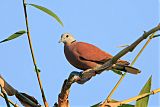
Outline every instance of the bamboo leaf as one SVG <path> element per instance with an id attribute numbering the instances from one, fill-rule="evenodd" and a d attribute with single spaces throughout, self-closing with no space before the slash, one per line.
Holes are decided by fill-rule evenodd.
<path id="1" fill-rule="evenodd" d="M 12 40 L 20 36 L 21 36 L 27 32 L 24 30 L 20 30 L 22 31 L 19 31 L 13 34 L 6 39 L 2 40 L 0 43 L 6 42 L 7 41 Z"/>
<path id="2" fill-rule="evenodd" d="M 10 84 L 6 82 L 4 78 L 0 75 L 0 84 L 1 86 L 5 91 L 8 95 L 8 96 L 12 96 L 16 94 L 17 90 L 10 85 Z"/>
<path id="3" fill-rule="evenodd" d="M 122 75 L 123 74 L 120 70 L 112 69 L 113 72 L 119 75 Z"/>
<path id="4" fill-rule="evenodd" d="M 63 25 L 63 24 L 59 17 L 54 13 L 50 10 L 44 7 L 38 5 L 32 4 L 27 4 L 30 5 L 42 11 L 56 19 L 61 25 L 62 27 Z"/>
<path id="5" fill-rule="evenodd" d="M 117 100 L 113 99 L 112 98 L 110 102 L 113 103 L 120 102 Z"/>
<path id="6" fill-rule="evenodd" d="M 21 103 L 23 106 L 28 107 L 41 107 L 41 106 L 37 100 L 32 96 L 29 95 L 25 93 L 17 92 L 16 97 Z"/>
<path id="7" fill-rule="evenodd" d="M 134 105 L 128 104 L 124 104 L 120 106 L 117 107 L 136 107 Z"/>
<path id="8" fill-rule="evenodd" d="M 150 76 L 150 77 L 144 86 L 139 94 L 139 95 L 150 92 L 151 86 L 152 76 Z M 148 106 L 149 96 L 144 98 L 143 98 L 136 101 L 136 106 L 134 107 L 147 107 Z"/>
<path id="9" fill-rule="evenodd" d="M 102 103 L 100 102 L 91 106 L 92 107 L 100 107 L 98 106 Z"/>
<path id="10" fill-rule="evenodd" d="M 156 34 L 158 35 L 155 35 L 151 38 L 155 38 L 160 36 L 160 34 Z"/>

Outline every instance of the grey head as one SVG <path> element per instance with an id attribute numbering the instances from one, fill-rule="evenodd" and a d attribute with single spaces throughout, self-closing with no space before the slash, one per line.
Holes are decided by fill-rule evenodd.
<path id="1" fill-rule="evenodd" d="M 65 44 L 69 44 L 68 45 L 76 41 L 77 40 L 73 37 L 74 36 L 68 33 L 65 33 L 61 35 L 61 39 L 59 41 L 60 44 L 61 42 Z"/>

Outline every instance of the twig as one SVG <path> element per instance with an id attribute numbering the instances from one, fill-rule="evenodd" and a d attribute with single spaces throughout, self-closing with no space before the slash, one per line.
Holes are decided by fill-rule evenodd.
<path id="1" fill-rule="evenodd" d="M 160 88 L 157 89 L 152 91 L 151 91 L 148 93 L 146 93 L 133 97 L 126 100 L 115 102 L 108 102 L 103 106 L 105 107 L 109 106 L 110 107 L 116 107 L 120 106 L 124 104 L 127 104 L 134 101 L 147 97 L 147 96 L 155 94 L 160 92 Z"/>
<path id="2" fill-rule="evenodd" d="M 142 94 L 132 98 L 126 100 L 120 101 L 120 104 L 126 104 L 130 102 L 135 101 L 148 96 L 151 95 L 155 94 L 159 92 L 160 92 L 160 88 L 157 89 L 152 91 L 148 93 Z"/>
<path id="3" fill-rule="evenodd" d="M 129 46 L 125 48 L 117 54 L 110 60 L 108 61 L 104 64 L 98 68 L 97 68 L 93 70 L 94 69 L 89 69 L 85 71 L 79 72 L 74 71 L 74 72 L 71 73 L 67 80 L 65 80 L 60 94 L 59 93 L 58 102 L 58 107 L 69 107 L 69 103 L 68 98 L 71 85 L 75 82 L 80 83 L 78 84 L 82 84 L 88 81 L 89 80 L 98 73 L 99 74 L 103 72 L 103 71 L 108 69 L 110 67 L 115 63 L 116 63 L 116 61 L 129 52 L 132 52 L 137 45 L 145 39 L 151 34 L 159 30 L 160 30 L 160 23 L 159 25 L 149 31 L 144 33 L 142 36 Z M 61 103 L 62 101 L 64 103 Z M 60 100 L 61 102 L 59 102 Z"/>
<path id="4" fill-rule="evenodd" d="M 26 0 L 23 0 L 23 4 L 25 16 L 26 25 L 27 29 L 27 35 L 29 44 L 32 57 L 33 62 L 35 69 L 37 77 L 41 92 L 43 100 L 45 107 L 48 107 L 48 103 L 47 103 L 46 99 L 42 85 L 42 83 L 40 77 L 40 73 L 36 65 L 36 59 L 35 59 L 33 50 L 32 45 L 30 33 L 28 23 L 27 13 L 26 6 Z"/>
<path id="5" fill-rule="evenodd" d="M 13 103 L 9 98 L 8 101 L 8 102 L 14 106 L 15 107 L 20 107 L 18 105 Z M 0 95 L 0 96 L 4 98 L 4 96 L 1 92 Z"/>
<path id="6" fill-rule="evenodd" d="M 124 73 L 119 80 L 115 86 L 109 94 L 107 98 L 103 103 L 102 105 L 105 105 L 105 103 L 109 102 L 111 98 L 111 97 L 117 88 L 118 88 L 119 84 L 120 84 L 127 73 Z M 147 41 L 139 52 L 134 59 L 131 64 L 132 67 L 136 61 L 146 47 L 148 45 L 155 33 L 155 31 L 148 39 Z"/>
<path id="7" fill-rule="evenodd" d="M 132 52 L 138 44 L 144 40 L 151 34 L 159 30 L 160 30 L 160 23 L 159 25 L 147 32 L 144 32 L 144 34 L 142 36 L 129 46 L 125 48 L 117 54 L 109 61 L 108 61 L 100 67 L 98 67 L 100 68 L 95 70 L 101 71 L 100 72 L 101 74 L 102 70 L 104 70 L 108 68 L 114 64 L 115 62 L 116 64 L 116 61 L 129 52 Z"/>
<path id="8" fill-rule="evenodd" d="M 5 101 L 7 105 L 7 107 L 11 107 L 10 106 L 8 99 L 8 98 L 4 89 L 3 90 L 3 86 L 2 88 L 0 84 L 2 94 L 3 94 Z"/>
<path id="9" fill-rule="evenodd" d="M 147 41 L 139 52 L 132 62 L 131 65 L 132 67 L 134 65 L 138 58 L 144 50 L 146 47 L 148 45 L 155 34 L 155 31 L 148 39 Z"/>

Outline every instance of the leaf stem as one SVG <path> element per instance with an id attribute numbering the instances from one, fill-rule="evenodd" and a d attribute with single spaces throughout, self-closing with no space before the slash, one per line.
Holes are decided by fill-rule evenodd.
<path id="1" fill-rule="evenodd" d="M 42 83 L 40 77 L 40 73 L 38 69 L 36 64 L 36 60 L 34 56 L 34 52 L 32 47 L 32 43 L 30 33 L 28 24 L 28 20 L 26 6 L 26 0 L 23 0 L 23 4 L 25 17 L 27 31 L 27 35 L 29 44 L 32 57 L 33 62 L 35 69 L 38 81 L 40 88 L 40 89 L 42 96 L 45 107 L 48 107 L 48 104 L 45 97 L 44 91 L 42 85 Z"/>
<path id="2" fill-rule="evenodd" d="M 20 107 L 18 105 L 13 103 L 9 98 L 8 101 L 10 104 L 11 104 L 15 107 Z M 1 92 L 0 95 L 1 97 L 5 98 L 3 94 Z"/>
<path id="3" fill-rule="evenodd" d="M 154 36 L 155 35 L 155 31 L 148 39 L 147 41 L 139 52 L 132 62 L 131 65 L 132 67 L 134 65 L 138 58 L 144 50 L 151 40 Z"/>

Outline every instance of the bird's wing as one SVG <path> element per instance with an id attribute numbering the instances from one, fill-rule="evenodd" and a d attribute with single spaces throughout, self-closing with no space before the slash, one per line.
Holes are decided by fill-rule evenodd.
<path id="1" fill-rule="evenodd" d="M 97 47 L 91 44 L 90 44 L 83 42 L 78 42 L 76 45 L 76 50 L 79 55 L 80 58 L 84 60 L 91 61 L 99 63 L 103 63 L 108 60 L 112 58 L 112 55 L 109 54 L 103 51 Z"/>

